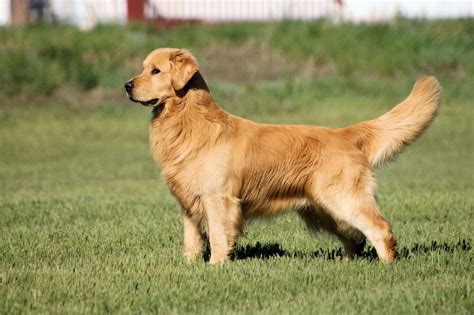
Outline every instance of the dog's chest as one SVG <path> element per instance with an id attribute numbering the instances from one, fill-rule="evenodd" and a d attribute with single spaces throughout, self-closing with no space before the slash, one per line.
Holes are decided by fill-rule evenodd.
<path id="1" fill-rule="evenodd" d="M 230 145 L 218 145 L 212 148 L 202 150 L 191 158 L 185 159 L 178 163 L 164 163 L 162 166 L 162 174 L 169 188 L 178 199 L 183 206 L 190 207 L 197 206 L 196 200 L 201 199 L 207 196 L 212 196 L 218 194 L 224 194 L 229 183 L 231 171 L 231 158 Z"/>

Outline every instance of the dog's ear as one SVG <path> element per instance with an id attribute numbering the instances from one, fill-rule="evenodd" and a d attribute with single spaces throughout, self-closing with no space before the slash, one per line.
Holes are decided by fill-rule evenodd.
<path id="1" fill-rule="evenodd" d="M 172 65 L 171 70 L 171 82 L 174 89 L 178 91 L 184 88 L 188 82 L 199 69 L 198 64 L 196 60 L 188 50 L 181 49 L 176 52 L 171 61 Z"/>

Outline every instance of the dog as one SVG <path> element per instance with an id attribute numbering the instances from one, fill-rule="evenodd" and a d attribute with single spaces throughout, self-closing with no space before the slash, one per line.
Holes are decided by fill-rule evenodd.
<path id="1" fill-rule="evenodd" d="M 235 247 L 237 237 L 241 234 L 246 220 L 255 217 L 269 217 L 288 211 L 296 211 L 311 230 L 333 233 L 342 241 L 346 258 L 351 259 L 361 254 L 367 239 L 375 248 L 379 259 L 387 264 L 396 258 L 395 241 L 390 224 L 380 212 L 375 195 L 374 169 L 385 164 L 421 135 L 436 117 L 442 97 L 442 88 L 435 77 L 423 77 L 417 80 L 411 93 L 405 100 L 380 117 L 343 128 L 333 128 L 299 125 L 281 125 L 261 124 L 229 114 L 215 102 L 201 73 L 195 57 L 185 49 L 161 48 L 151 52 L 143 62 L 143 71 L 124 84 L 129 100 L 153 107 L 150 128 L 150 148 L 155 161 L 160 165 L 164 180 L 180 206 L 184 228 L 184 254 L 188 262 L 192 262 L 202 255 L 208 241 L 211 252 L 209 264 L 221 264 L 229 259 Z"/>

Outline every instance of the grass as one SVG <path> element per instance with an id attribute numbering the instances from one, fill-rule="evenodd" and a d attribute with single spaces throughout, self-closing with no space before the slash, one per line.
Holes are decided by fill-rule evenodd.
<path id="1" fill-rule="evenodd" d="M 324 22 L 210 27 L 204 26 L 163 31 L 139 26 L 127 28 L 104 26 L 90 33 L 83 33 L 67 28 L 1 29 L 0 53 L 10 53 L 0 58 L 0 67 L 13 67 L 7 76 L 14 81 L 3 81 L 0 112 L 0 313 L 356 313 L 441 313 L 472 314 L 474 307 L 472 292 L 473 169 L 472 88 L 472 21 L 414 22 L 402 20 L 391 26 L 330 26 Z M 393 225 L 402 258 L 388 267 L 375 260 L 373 250 L 367 247 L 364 258 L 351 262 L 341 260 L 340 243 L 326 235 L 311 236 L 296 216 L 288 214 L 269 221 L 251 221 L 239 243 L 235 260 L 220 267 L 210 267 L 203 261 L 191 266 L 186 265 L 181 255 L 182 231 L 178 207 L 164 185 L 148 151 L 148 110 L 125 100 L 117 86 L 138 70 L 133 68 L 147 50 L 161 43 L 193 48 L 209 71 L 210 86 L 216 98 L 228 111 L 262 122 L 295 123 L 342 126 L 381 114 L 407 95 L 416 77 L 427 69 L 440 78 L 446 93 L 439 117 L 425 135 L 389 166 L 377 172 L 381 209 Z M 237 49 L 236 55 L 258 51 L 281 62 L 273 76 L 254 78 L 251 73 L 236 72 L 236 78 L 224 76 L 229 60 L 213 65 L 205 57 L 216 59 L 211 46 L 220 44 Z M 87 91 L 74 67 L 90 51 L 96 52 L 100 62 L 91 61 L 91 68 L 97 76 L 94 87 Z M 44 76 L 18 71 L 13 54 L 21 51 L 32 60 L 33 71 L 45 71 Z M 341 39 L 341 45 L 350 45 L 350 35 L 358 35 L 352 59 L 318 27 Z M 77 54 L 71 49 L 61 53 L 61 46 L 81 47 L 79 54 L 66 63 L 59 54 Z M 331 64 L 329 73 L 305 72 L 308 64 L 318 67 L 322 64 Z M 54 80 L 67 81 L 66 88 L 57 83 L 45 94 L 43 78 Z M 295 38 L 299 35 L 319 39 L 311 42 L 296 39 L 291 46 L 286 36 Z M 410 53 L 395 54 L 392 48 L 406 43 Z M 389 39 L 383 40 L 389 47 L 377 47 L 377 37 L 397 39 L 393 47 Z M 261 72 L 268 64 L 265 58 L 253 65 Z M 364 52 L 366 44 L 377 52 L 376 57 Z M 26 98 L 13 93 L 16 82 Z M 50 57 L 37 54 L 48 46 Z M 324 57 L 312 61 L 311 51 Z M 136 46 L 120 40 L 125 38 L 136 41 Z M 113 54 L 108 51 L 110 45 L 118 45 Z M 450 58 L 455 61 L 448 68 L 444 62 Z M 61 34 L 71 42 L 53 35 Z M 265 45 L 254 44 L 261 38 Z"/>

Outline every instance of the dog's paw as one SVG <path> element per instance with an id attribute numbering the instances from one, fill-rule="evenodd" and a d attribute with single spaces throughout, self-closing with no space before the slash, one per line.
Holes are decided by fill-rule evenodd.
<path id="1" fill-rule="evenodd" d="M 211 255 L 209 262 L 210 265 L 221 265 L 226 262 L 229 258 L 226 254 L 226 256 L 217 256 Z"/>

